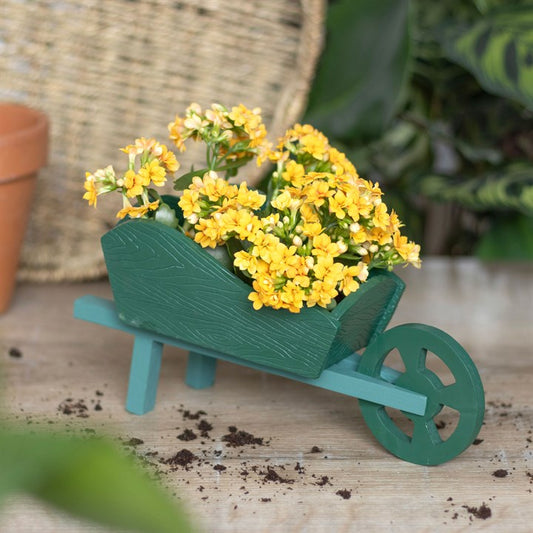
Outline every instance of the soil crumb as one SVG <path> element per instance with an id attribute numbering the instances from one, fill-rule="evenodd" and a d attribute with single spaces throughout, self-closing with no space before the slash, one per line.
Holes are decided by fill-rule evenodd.
<path id="1" fill-rule="evenodd" d="M 186 449 L 182 449 L 173 456 L 167 459 L 162 459 L 161 461 L 162 463 L 174 466 L 180 466 L 188 470 L 190 466 L 197 458 L 191 451 Z"/>
<path id="2" fill-rule="evenodd" d="M 501 478 L 506 478 L 509 473 L 507 470 L 503 469 L 497 469 L 499 470 L 495 470 L 492 474 L 494 477 Z"/>
<path id="3" fill-rule="evenodd" d="M 197 436 L 193 431 L 189 429 L 185 429 L 181 434 L 177 436 L 177 439 L 184 441 L 190 441 L 194 440 L 198 437 Z"/>
<path id="4" fill-rule="evenodd" d="M 492 515 L 491 509 L 484 503 L 479 507 L 463 506 L 470 514 L 477 518 L 485 520 L 491 517 Z"/>
<path id="5" fill-rule="evenodd" d="M 21 350 L 16 347 L 11 347 L 8 352 L 9 356 L 13 358 L 22 358 L 22 354 Z"/>
<path id="6" fill-rule="evenodd" d="M 68 398 L 59 404 L 58 409 L 59 412 L 66 415 L 73 415 L 80 418 L 89 418 L 88 408 L 84 400 L 73 400 L 72 398 Z"/>
<path id="7" fill-rule="evenodd" d="M 124 442 L 125 447 L 126 446 L 130 446 L 135 447 L 144 444 L 144 442 L 142 439 L 134 437 L 133 437 L 128 440 L 129 441 Z"/>
<path id="8" fill-rule="evenodd" d="M 260 437 L 256 437 L 248 432 L 242 430 L 238 430 L 235 426 L 230 426 L 228 429 L 229 433 L 223 436 L 222 436 L 221 440 L 227 443 L 226 446 L 231 447 L 239 447 L 247 445 L 264 445 L 264 439 Z"/>
<path id="9" fill-rule="evenodd" d="M 346 500 L 351 498 L 351 490 L 344 489 L 336 491 L 336 494 Z"/>

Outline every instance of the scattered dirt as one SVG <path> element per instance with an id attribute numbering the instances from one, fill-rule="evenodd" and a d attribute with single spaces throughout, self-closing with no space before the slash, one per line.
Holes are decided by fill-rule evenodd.
<path id="1" fill-rule="evenodd" d="M 480 507 L 472 507 L 464 505 L 463 507 L 473 516 L 480 519 L 486 520 L 492 516 L 492 512 L 490 508 L 483 502 Z"/>
<path id="2" fill-rule="evenodd" d="M 59 412 L 65 415 L 72 415 L 81 418 L 89 418 L 88 407 L 84 399 L 75 400 L 71 398 L 67 398 L 59 404 L 58 409 Z"/>
<path id="3" fill-rule="evenodd" d="M 167 459 L 161 459 L 160 461 L 161 463 L 173 466 L 181 466 L 186 470 L 190 470 L 192 463 L 199 458 L 190 451 L 186 449 L 182 449 L 173 456 Z"/>
<path id="4" fill-rule="evenodd" d="M 201 437 L 206 438 L 210 438 L 210 436 L 208 432 L 212 430 L 213 428 L 212 424 L 211 424 L 204 419 L 203 419 L 197 424 L 197 428 L 201 433 L 200 432 Z"/>
<path id="5" fill-rule="evenodd" d="M 8 350 L 8 354 L 10 357 L 19 359 L 22 358 L 23 355 L 20 349 L 16 347 L 12 347 Z"/>
<path id="6" fill-rule="evenodd" d="M 189 429 L 185 429 L 181 434 L 177 436 L 177 439 L 184 441 L 191 441 L 196 439 L 197 435 L 193 431 Z"/>
<path id="7" fill-rule="evenodd" d="M 508 476 L 509 474 L 509 472 L 505 469 L 499 469 L 497 470 L 496 470 L 491 474 L 495 477 L 500 478 L 504 478 Z"/>
<path id="8" fill-rule="evenodd" d="M 180 411 L 184 420 L 199 420 L 201 416 L 208 414 L 205 411 L 201 410 L 197 411 L 196 413 L 192 413 L 192 412 L 188 410 L 181 409 L 180 408 L 179 413 Z"/>
<path id="9" fill-rule="evenodd" d="M 229 426 L 228 429 L 229 433 L 225 435 L 220 439 L 225 442 L 227 447 L 239 447 L 249 445 L 257 445 L 264 446 L 264 439 L 260 437 L 256 437 L 248 432 L 242 430 L 238 430 L 235 426 Z"/>
<path id="10" fill-rule="evenodd" d="M 125 447 L 126 446 L 128 446 L 135 447 L 144 444 L 144 442 L 142 439 L 134 437 L 132 437 L 127 441 L 123 443 Z"/>
<path id="11" fill-rule="evenodd" d="M 352 493 L 351 490 L 344 489 L 336 491 L 336 495 L 337 495 L 346 500 L 351 498 Z"/>

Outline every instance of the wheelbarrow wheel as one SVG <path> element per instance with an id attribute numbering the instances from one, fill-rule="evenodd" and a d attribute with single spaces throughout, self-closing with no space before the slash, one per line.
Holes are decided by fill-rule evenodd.
<path id="1" fill-rule="evenodd" d="M 421 465 L 436 465 L 448 461 L 463 452 L 475 439 L 481 427 L 485 409 L 483 386 L 476 367 L 465 350 L 451 336 L 436 328 L 421 324 L 406 324 L 391 329 L 382 334 L 365 350 L 358 369 L 361 373 L 374 377 L 379 377 L 387 356 L 397 349 L 405 370 L 390 380 L 396 385 L 424 395 L 428 398 L 424 415 L 416 415 L 400 411 L 400 419 L 405 416 L 411 423 L 405 424 L 382 405 L 360 399 L 360 407 L 367 425 L 376 438 L 388 451 L 404 460 Z M 459 417 L 451 434 L 444 436 L 439 432 L 439 421 L 435 419 L 445 407 Z M 428 352 L 440 358 L 438 369 L 428 368 Z"/>

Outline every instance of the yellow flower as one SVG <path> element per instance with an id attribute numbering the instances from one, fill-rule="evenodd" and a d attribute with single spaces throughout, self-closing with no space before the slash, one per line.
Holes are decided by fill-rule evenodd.
<path id="1" fill-rule="evenodd" d="M 421 265 L 421 261 L 419 257 L 420 250 L 420 246 L 414 243 L 415 242 L 408 241 L 407 237 L 403 236 L 398 232 L 396 232 L 393 237 L 394 247 L 400 256 L 407 262 L 419 269 Z"/>
<path id="2" fill-rule="evenodd" d="M 143 186 L 148 186 L 151 180 L 156 186 L 162 186 L 166 181 L 166 173 L 165 168 L 161 166 L 158 159 L 154 159 L 147 163 L 140 169 L 138 174 L 143 181 Z"/>
<path id="3" fill-rule="evenodd" d="M 191 215 L 200 213 L 201 208 L 198 202 L 200 195 L 198 191 L 194 191 L 187 188 L 183 193 L 183 194 L 178 203 L 183 212 L 184 217 L 188 219 Z"/>
<path id="4" fill-rule="evenodd" d="M 254 246 L 252 248 L 250 253 L 255 257 L 258 257 L 270 264 L 272 260 L 271 258 L 277 247 L 280 242 L 279 238 L 269 233 L 265 233 L 262 231 L 258 231 L 253 235 L 249 237 Z"/>
<path id="5" fill-rule="evenodd" d="M 255 257 L 249 253 L 243 250 L 244 251 L 239 251 L 234 254 L 234 266 L 238 268 L 243 271 L 247 271 L 252 277 L 258 270 L 258 264 L 259 260 Z"/>
<path id="6" fill-rule="evenodd" d="M 387 230 L 390 222 L 390 218 L 387 212 L 387 207 L 385 203 L 381 202 L 375 208 L 372 221 L 375 227 L 383 230 Z"/>
<path id="7" fill-rule="evenodd" d="M 159 205 L 159 200 L 155 201 L 145 205 L 135 206 L 127 205 L 122 209 L 118 212 L 116 216 L 121 219 L 128 215 L 131 218 L 140 218 L 144 216 L 148 211 L 152 210 L 156 210 Z"/>
<path id="8" fill-rule="evenodd" d="M 228 114 L 227 110 L 219 104 L 212 104 L 212 108 L 205 111 L 205 118 L 214 125 L 222 129 L 227 129 L 231 128 L 231 123 L 227 120 Z"/>
<path id="9" fill-rule="evenodd" d="M 312 204 L 317 208 L 321 207 L 324 203 L 326 199 L 333 195 L 333 190 L 331 190 L 327 182 L 320 179 L 316 179 L 316 180 L 312 182 L 303 189 L 303 193 L 306 197 L 306 202 Z"/>
<path id="10" fill-rule="evenodd" d="M 271 205 L 276 209 L 282 211 L 288 209 L 291 203 L 292 198 L 291 194 L 289 190 L 285 190 L 271 201 Z"/>
<path id="11" fill-rule="evenodd" d="M 355 168 L 351 162 L 346 158 L 345 154 L 341 152 L 334 148 L 330 148 L 328 154 L 328 159 L 332 166 L 332 171 L 337 175 L 349 174 L 354 177 L 359 176 Z"/>
<path id="12" fill-rule="evenodd" d="M 165 145 L 160 145 L 162 149 L 161 155 L 157 156 L 159 160 L 167 170 L 171 173 L 175 172 L 179 169 L 180 165 L 176 158 L 175 154 L 169 150 Z"/>
<path id="13" fill-rule="evenodd" d="M 315 208 L 312 204 L 303 203 L 300 208 L 300 215 L 302 219 L 305 223 L 321 223 L 320 218 Z"/>
<path id="14" fill-rule="evenodd" d="M 249 211 L 245 209 L 229 209 L 220 216 L 219 224 L 221 237 L 225 237 L 229 234 L 236 233 L 240 240 L 248 240 L 260 230 L 262 226 L 260 219 Z"/>
<path id="15" fill-rule="evenodd" d="M 336 290 L 334 285 L 329 282 L 325 282 L 320 280 L 315 280 L 312 285 L 312 289 L 310 293 L 307 297 L 307 307 L 313 307 L 314 305 L 318 305 L 325 308 L 332 302 L 338 294 L 338 291 Z"/>
<path id="16" fill-rule="evenodd" d="M 356 291 L 359 287 L 360 283 L 355 278 L 362 281 L 360 276 L 364 276 L 368 274 L 367 266 L 363 262 L 359 262 L 358 265 L 346 266 L 343 268 L 342 273 L 343 277 L 339 284 L 339 288 L 343 293 L 346 296 L 351 293 Z"/>
<path id="17" fill-rule="evenodd" d="M 335 257 L 341 254 L 338 244 L 331 241 L 330 237 L 326 234 L 322 233 L 313 238 L 313 244 L 312 255 L 321 256 L 326 256 Z"/>
<path id="18" fill-rule="evenodd" d="M 316 159 L 323 160 L 326 153 L 329 147 L 327 138 L 319 132 L 315 132 L 308 134 L 304 135 L 300 140 L 302 146 L 304 151 L 312 155 Z"/>
<path id="19" fill-rule="evenodd" d="M 195 226 L 196 233 L 194 239 L 198 243 L 203 247 L 209 247 L 213 248 L 224 243 L 223 239 L 221 237 L 220 227 L 215 219 L 211 218 L 203 219 L 202 217 Z"/>
<path id="20" fill-rule="evenodd" d="M 335 262 L 331 256 L 319 256 L 313 270 L 314 276 L 318 279 L 335 285 L 343 279 L 343 272 L 344 264 Z"/>
<path id="21" fill-rule="evenodd" d="M 123 180 L 123 184 L 126 191 L 126 195 L 130 198 L 141 195 L 143 192 L 146 185 L 147 185 L 145 178 L 134 172 L 136 171 L 129 169 L 125 174 Z"/>
<path id="22" fill-rule="evenodd" d="M 305 296 L 305 292 L 298 286 L 293 282 L 289 280 L 284 286 L 281 292 L 280 297 L 282 303 L 282 307 L 287 309 L 293 313 L 299 313 L 303 305 Z"/>
<path id="23" fill-rule="evenodd" d="M 296 187 L 302 187 L 309 181 L 309 177 L 306 181 L 305 176 L 306 176 L 305 167 L 293 160 L 289 160 L 286 165 L 285 169 L 282 173 L 282 178 Z"/>
<path id="24" fill-rule="evenodd" d="M 335 215 L 338 220 L 343 220 L 346 216 L 346 211 L 352 204 L 349 199 L 343 191 L 337 191 L 329 200 L 329 212 Z"/>
<path id="25" fill-rule="evenodd" d="M 176 116 L 175 121 L 168 123 L 169 137 L 174 143 L 180 152 L 184 152 L 186 148 L 184 142 L 188 136 L 183 136 L 186 129 L 184 125 L 184 119 Z"/>
<path id="26" fill-rule="evenodd" d="M 238 192 L 236 200 L 241 206 L 255 210 L 259 209 L 264 203 L 267 197 L 257 191 L 249 190 L 246 183 L 242 182 L 239 186 Z"/>
<path id="27" fill-rule="evenodd" d="M 310 238 L 313 238 L 319 235 L 323 230 L 323 228 L 320 222 L 305 222 L 302 226 L 302 234 Z"/>
<path id="28" fill-rule="evenodd" d="M 94 205 L 96 208 L 97 201 L 97 197 L 98 193 L 94 177 L 90 172 L 86 172 L 86 179 L 84 184 L 85 192 L 83 196 L 83 199 L 87 200 L 90 206 Z"/>

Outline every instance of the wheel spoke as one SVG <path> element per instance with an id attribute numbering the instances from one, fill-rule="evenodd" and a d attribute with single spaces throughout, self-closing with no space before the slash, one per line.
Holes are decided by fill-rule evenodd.
<path id="1" fill-rule="evenodd" d="M 427 350 L 418 344 L 416 343 L 409 343 L 404 346 L 399 348 L 400 355 L 408 373 L 419 373 L 425 369 L 425 365 Z"/>
<path id="2" fill-rule="evenodd" d="M 441 404 L 461 412 L 467 410 L 472 406 L 472 397 L 471 390 L 467 387 L 457 381 L 456 383 L 443 387 L 438 393 L 436 400 Z"/>
<path id="3" fill-rule="evenodd" d="M 414 424 L 412 442 L 412 446 L 427 451 L 428 447 L 432 447 L 442 443 L 442 439 L 434 422 L 432 419 L 425 419 L 421 417 L 417 417 L 413 420 Z"/>

